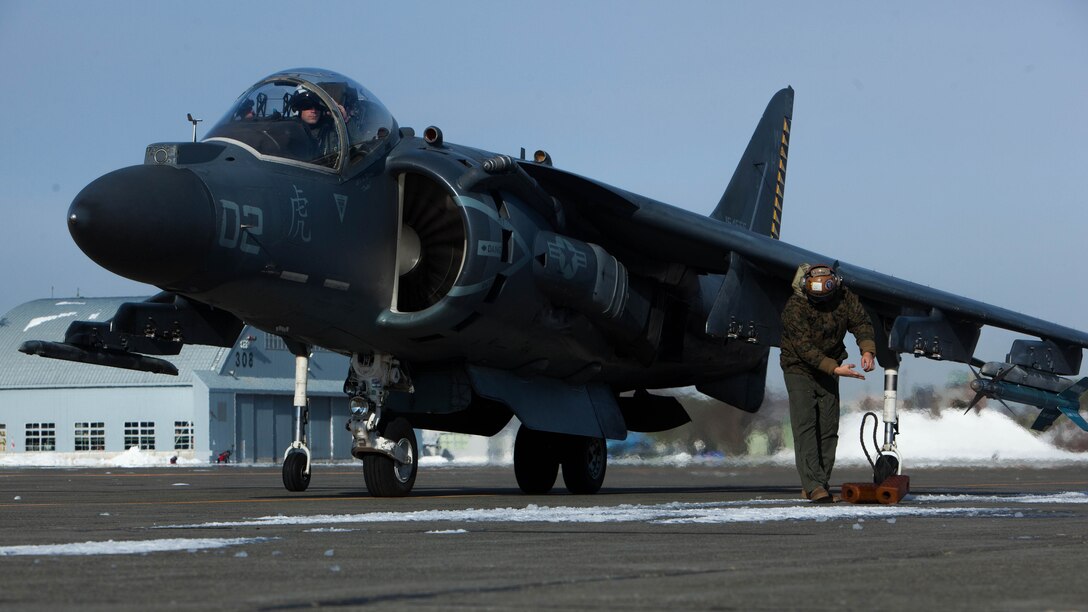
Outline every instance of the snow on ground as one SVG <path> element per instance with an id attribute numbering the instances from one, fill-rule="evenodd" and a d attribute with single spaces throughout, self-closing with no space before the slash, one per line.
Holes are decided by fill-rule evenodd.
<path id="1" fill-rule="evenodd" d="M 1061 493 L 1052 495 L 1024 495 L 1001 497 L 914 495 L 906 498 L 915 503 L 894 505 L 857 505 L 851 504 L 815 505 L 800 500 L 760 499 L 727 502 L 695 503 L 676 502 L 660 504 L 577 507 L 528 505 L 520 508 L 505 508 L 450 510 L 428 510 L 412 512 L 380 512 L 330 515 L 268 516 L 242 520 L 156 527 L 155 529 L 211 529 L 279 526 L 352 525 L 376 523 L 448 522 L 453 523 L 613 523 L 634 522 L 665 525 L 688 524 L 760 523 L 786 521 L 844 521 L 887 520 L 899 517 L 1023 517 L 1023 512 L 1010 507 L 979 507 L 979 503 L 1026 504 L 1088 503 L 1088 495 L 1081 493 Z M 972 504 L 967 506 L 946 505 L 950 502 Z M 450 533 L 452 529 L 427 533 Z"/>
<path id="2" fill-rule="evenodd" d="M 0 467 L 121 467 L 126 468 L 149 467 L 160 467 L 170 464 L 171 457 L 177 456 L 175 452 L 163 451 L 144 451 L 135 446 L 119 454 L 99 451 L 73 453 L 55 452 L 42 452 L 4 453 L 0 454 Z M 176 463 L 180 465 L 207 465 L 207 462 L 195 458 L 178 456 Z"/>
<path id="3" fill-rule="evenodd" d="M 1088 462 L 1088 453 L 1076 453 L 1056 448 L 1032 431 L 1023 427 L 1002 411 L 991 409 L 966 414 L 949 408 L 936 417 L 932 417 L 929 412 L 910 411 L 900 412 L 897 444 L 905 465 L 923 467 L 953 464 L 957 466 L 974 466 L 1036 464 L 1048 464 L 1068 462 Z M 843 414 L 840 424 L 837 463 L 866 464 L 859 440 L 859 430 L 863 416 L 859 411 Z M 869 452 L 873 455 L 872 440 L 872 421 L 870 417 L 864 435 Z M 877 440 L 883 442 L 883 423 L 877 428 Z M 787 452 L 788 458 L 792 462 L 792 452 Z"/>
<path id="4" fill-rule="evenodd" d="M 195 552 L 199 550 L 221 548 L 266 542 L 274 538 L 183 538 L 134 541 L 91 541 L 79 543 L 9 546 L 0 547 L 0 557 L 11 556 L 79 556 L 144 554 L 156 552 L 184 551 Z"/>
<path id="5" fill-rule="evenodd" d="M 830 522 L 852 523 L 852 530 L 862 530 L 866 521 L 882 521 L 894 525 L 900 517 L 915 518 L 938 517 L 944 519 L 979 517 L 1023 519 L 1025 506 L 1055 504 L 1088 504 L 1088 493 L 1066 492 L 1047 495 L 976 496 L 964 495 L 912 495 L 907 498 L 912 504 L 886 505 L 855 505 L 851 504 L 817 505 L 794 499 L 763 499 L 702 503 L 629 504 L 587 507 L 526 505 L 522 507 L 404 512 L 380 512 L 332 515 L 268 516 L 240 520 L 159 526 L 149 528 L 173 530 L 280 527 L 309 527 L 304 533 L 326 533 L 358 531 L 347 526 L 379 523 L 390 524 L 446 522 L 452 524 L 450 529 L 431 529 L 422 533 L 434 535 L 459 535 L 472 533 L 466 525 L 488 523 L 542 523 L 591 524 L 635 522 L 658 525 L 760 523 L 777 522 Z M 190 552 L 263 543 L 277 539 L 266 537 L 236 538 L 172 538 L 126 541 L 92 541 L 75 543 L 0 547 L 0 556 L 49 556 L 145 554 L 159 552 Z M 240 550 L 234 557 L 245 557 L 249 554 Z M 327 550 L 325 556 L 334 557 L 334 550 Z M 991 507 L 978 506 L 986 503 L 999 504 Z"/>

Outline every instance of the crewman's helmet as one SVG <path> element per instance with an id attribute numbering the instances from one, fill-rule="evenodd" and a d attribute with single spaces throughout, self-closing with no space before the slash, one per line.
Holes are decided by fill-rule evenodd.
<path id="1" fill-rule="evenodd" d="M 804 278 L 803 287 L 804 292 L 812 301 L 817 302 L 828 300 L 838 293 L 842 283 L 842 278 L 836 274 L 832 267 L 824 264 L 818 264 L 810 267 Z"/>
<path id="2" fill-rule="evenodd" d="M 290 105 L 293 110 L 298 111 L 306 109 L 312 109 L 325 110 L 325 105 L 317 95 L 308 90 L 300 90 L 291 97 Z"/>

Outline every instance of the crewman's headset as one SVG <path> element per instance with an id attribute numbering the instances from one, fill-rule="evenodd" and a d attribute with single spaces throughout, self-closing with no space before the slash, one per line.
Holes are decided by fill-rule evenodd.
<path id="1" fill-rule="evenodd" d="M 818 264 L 810 267 L 803 277 L 803 292 L 812 300 L 816 302 L 828 300 L 838 293 L 843 281 L 842 277 L 837 274 L 830 265 Z"/>

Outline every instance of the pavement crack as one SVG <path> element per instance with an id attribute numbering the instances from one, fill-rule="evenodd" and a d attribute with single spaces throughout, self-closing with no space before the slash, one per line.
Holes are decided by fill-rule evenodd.
<path id="1" fill-rule="evenodd" d="M 470 587 L 411 593 L 399 593 L 310 601 L 258 608 L 267 611 L 306 609 L 317 607 L 351 607 L 384 604 L 419 602 L 459 595 L 471 595 L 513 593 L 555 587 L 642 580 L 647 579 L 694 577 L 728 573 L 736 570 L 726 568 L 724 569 L 660 571 L 605 576 L 537 581 L 487 587 Z"/>

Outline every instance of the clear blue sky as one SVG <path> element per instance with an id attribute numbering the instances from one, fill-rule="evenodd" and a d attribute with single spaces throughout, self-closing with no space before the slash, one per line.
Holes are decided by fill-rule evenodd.
<path id="1" fill-rule="evenodd" d="M 6 110 L 0 117 L 0 212 L 0 312 L 41 296 L 149 295 L 154 289 L 115 277 L 89 261 L 71 242 L 63 217 L 78 190 L 104 172 L 141 162 L 144 148 L 150 142 L 190 139 L 187 112 L 213 123 L 245 88 L 266 74 L 289 67 L 320 66 L 352 76 L 381 98 L 404 127 L 440 126 L 447 140 L 500 152 L 547 149 L 557 166 L 704 214 L 715 205 L 767 101 L 777 89 L 790 84 L 797 90 L 781 239 L 843 260 L 1088 331 L 1084 236 L 1088 223 L 1088 123 L 1088 2 L 690 2 L 630 1 L 470 2 L 72 2 L 0 0 L 0 57 L 8 71 Z M 913 359 L 903 369 L 904 384 L 941 381 L 957 366 L 916 367 Z M 1010 336 L 983 333 L 981 357 L 1003 357 Z M 879 392 L 879 376 L 865 384 Z"/>

